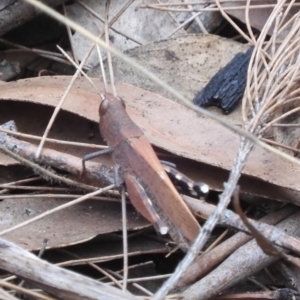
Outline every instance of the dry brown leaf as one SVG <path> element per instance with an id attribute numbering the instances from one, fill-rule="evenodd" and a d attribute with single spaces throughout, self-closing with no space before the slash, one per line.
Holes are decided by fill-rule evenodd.
<path id="1" fill-rule="evenodd" d="M 42 135 L 44 129 L 50 117 L 51 112 L 54 111 L 52 107 L 30 103 L 10 101 L 0 101 L 0 125 L 12 118 L 18 124 L 18 128 L 20 132 Z M 93 143 L 96 144 L 102 142 L 97 124 L 86 119 L 67 112 L 68 111 L 61 111 L 58 116 L 50 133 L 50 137 L 62 140 L 69 140 L 77 142 Z M 210 186 L 212 190 L 223 191 L 223 183 L 228 179 L 228 171 L 203 163 L 198 162 L 167 153 L 163 153 L 162 149 L 157 149 L 160 158 L 176 163 L 178 170 L 182 172 L 194 180 L 205 182 Z M 288 201 L 293 202 L 299 199 L 300 194 L 292 190 L 288 190 L 276 185 L 271 184 L 250 176 L 243 176 L 239 183 L 242 187 L 244 194 L 252 194 L 282 201 Z M 46 143 L 46 147 L 82 158 L 86 154 L 95 150 L 71 146 L 51 144 Z M 8 179 L 4 183 L 15 180 L 11 176 L 15 170 L 11 168 L 2 167 L 2 178 Z M 103 156 L 93 160 L 97 163 L 100 163 L 111 167 L 112 163 L 109 156 Z M 9 165 L 14 163 L 14 161 L 5 157 L 0 152 L 0 161 L 5 165 Z M 31 117 L 29 123 L 27 113 L 23 112 L 30 112 Z M 38 141 L 28 141 L 36 144 Z M 92 183 L 98 186 L 100 184 Z"/>
<path id="2" fill-rule="evenodd" d="M 96 236 L 113 232 L 120 231 L 122 227 L 121 204 L 98 201 L 88 201 L 47 217 L 4 236 L 9 240 L 16 243 L 29 250 L 36 250 L 41 248 L 45 237 L 49 240 L 48 246 L 51 248 L 63 247 L 79 243 L 93 238 Z M 51 199 L 42 197 L 29 199 L 25 197 L 16 199 L 5 199 L 0 202 L 1 210 L 1 214 L 0 231 L 4 230 L 27 220 L 59 205 L 66 203 L 68 200 L 63 200 L 53 194 Z M 39 105 L 10 101 L 3 101 L 0 105 L 2 113 L 0 117 L 0 121 L 3 123 L 11 117 L 16 118 L 20 131 L 41 135 L 49 119 L 53 109 L 48 106 Z M 62 110 L 55 124 L 50 136 L 65 140 L 69 139 L 81 142 L 89 142 L 92 135 L 98 141 L 100 140 L 98 127 L 93 125 L 90 121 L 79 117 Z M 22 179 L 34 171 L 26 169 L 26 174 L 23 167 L 10 165 L 12 166 L 1 166 L 1 176 L 0 180 L 1 184 Z M 134 230 L 142 228 L 150 224 L 139 216 L 133 208 L 128 207 L 127 222 L 128 229 Z M 91 151 L 84 148 L 69 147 L 62 145 L 51 145 L 56 149 L 63 152 L 68 152 L 81 157 L 85 154 Z M 108 165 L 109 161 L 104 158 L 104 162 Z M 28 120 L 30 115 L 30 123 Z M 77 126 L 79 128 L 74 131 Z"/>
<path id="3" fill-rule="evenodd" d="M 154 10 L 140 9 L 140 5 L 146 2 L 143 0 L 134 0 L 127 8 L 113 23 L 112 28 L 116 30 L 110 30 L 110 41 L 113 46 L 121 51 L 130 49 L 140 44 L 144 44 L 156 40 L 160 40 L 173 32 L 178 25 L 178 21 L 173 22 L 175 18 L 164 12 Z M 74 21 L 95 34 L 98 35 L 102 30 L 95 18 L 91 18 L 90 12 L 77 3 L 73 3 L 67 6 L 68 16 Z M 80 61 L 86 55 L 91 44 L 90 40 L 75 32 L 72 38 L 76 55 Z M 105 16 L 105 2 L 96 0 L 89 0 L 84 3 L 99 16 Z M 113 20 L 118 13 L 124 6 L 124 0 L 116 0 L 111 2 L 109 13 L 109 20 Z M 91 67 L 99 63 L 98 53 L 94 50 L 87 61 L 87 65 Z M 183 35 L 186 33 L 182 28 L 177 34 Z M 102 54 L 106 57 L 106 52 Z"/>
<path id="4" fill-rule="evenodd" d="M 127 104 L 127 110 L 134 120 L 144 131 L 151 143 L 175 154 L 214 166 L 230 170 L 236 155 L 239 144 L 239 137 L 216 122 L 200 115 L 174 102 L 157 95 L 124 83 L 117 83 L 117 91 Z M 300 185 L 297 179 L 300 171 L 299 167 L 263 149 L 256 147 L 252 152 L 243 173 L 261 179 L 270 183 L 296 191 L 300 191 Z M 29 79 L 3 85 L 1 89 L 1 100 L 14 100 L 44 104 L 55 106 L 63 93 L 66 86 L 69 81 L 69 77 L 46 77 L 42 78 Z M 76 82 L 64 105 L 64 109 L 98 123 L 97 109 L 100 101 L 98 94 L 92 91 L 89 83 L 81 79 Z M 102 84 L 96 80 L 97 87 L 102 90 Z"/>
<path id="5" fill-rule="evenodd" d="M 188 99 L 192 100 L 198 92 L 204 88 L 211 78 L 233 58 L 238 52 L 245 52 L 249 49 L 249 45 L 239 43 L 232 40 L 209 34 L 193 34 L 182 37 L 169 39 L 151 43 L 126 51 L 126 55 L 130 57 L 153 73 L 158 75 L 158 77 L 183 94 Z M 114 58 L 113 63 L 115 79 L 159 94 L 169 99 L 175 100 L 173 96 L 158 86 L 145 76 L 133 71 L 134 70 L 118 58 Z M 99 75 L 100 69 L 98 72 L 94 71 L 91 73 Z"/>
<path id="6" fill-rule="evenodd" d="M 79 204 L 68 208 L 46 217 L 41 220 L 32 223 L 11 233 L 5 234 L 3 237 L 8 240 L 15 243 L 28 250 L 36 250 L 41 248 L 45 238 L 49 239 L 48 248 L 54 248 L 72 245 L 89 240 L 101 234 L 116 232 L 120 231 L 122 228 L 121 204 L 117 203 L 94 200 L 89 200 Z M 50 209 L 68 202 L 69 200 L 44 198 L 39 198 L 7 199 L 0 202 L 1 219 L 0 226 L 0 231 L 4 230 L 25 221 Z M 148 225 L 148 222 L 140 216 L 137 213 L 132 207 L 128 207 L 127 212 L 127 229 L 140 229 Z"/>
<path id="7" fill-rule="evenodd" d="M 1 113 L 0 118 L 0 124 L 3 124 L 12 119 L 16 122 L 19 133 L 20 132 L 41 136 L 45 129 L 53 111 L 53 107 L 41 105 L 37 105 L 29 102 L 2 101 L 4 102 L 0 102 L 0 109 Z M 101 142 L 98 125 L 88 120 L 69 113 L 66 111 L 61 111 L 58 116 L 50 132 L 50 138 L 62 140 L 86 143 L 92 143 L 97 144 Z M 85 155 L 93 151 L 86 148 L 82 148 L 71 146 L 46 143 L 46 147 L 62 152 L 68 153 L 81 158 Z M 1 159 L 3 154 L 0 152 L 0 160 L 1 164 L 6 165 L 13 163 L 13 159 Z M 110 161 L 107 157 L 103 157 L 102 160 L 106 165 L 110 165 Z M 30 143 L 38 144 L 38 141 L 28 140 Z M 27 121 L 30 117 L 30 122 Z"/>

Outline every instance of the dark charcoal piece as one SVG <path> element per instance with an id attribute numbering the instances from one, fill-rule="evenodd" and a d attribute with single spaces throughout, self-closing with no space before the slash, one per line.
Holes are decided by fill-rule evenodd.
<path id="1" fill-rule="evenodd" d="M 246 86 L 247 76 L 247 71 L 250 59 L 253 50 L 253 46 L 245 53 L 239 53 L 223 68 L 216 74 L 211 78 L 210 82 L 206 85 L 204 89 L 197 94 L 193 101 L 196 104 L 200 106 L 220 106 L 224 114 L 228 114 L 234 109 L 238 102 L 242 97 Z"/>

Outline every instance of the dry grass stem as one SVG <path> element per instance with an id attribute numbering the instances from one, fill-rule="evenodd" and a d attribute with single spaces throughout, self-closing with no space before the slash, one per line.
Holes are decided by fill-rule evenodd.
<path id="1" fill-rule="evenodd" d="M 176 12 L 193 12 L 191 13 L 214 11 L 220 11 L 218 10 L 220 9 L 211 7 L 209 8 L 180 8 L 172 8 L 171 5 L 162 6 L 158 6 L 158 4 L 146 4 L 140 7 L 144 8 L 153 9 L 161 11 Z M 249 9 L 256 10 L 254 9 L 274 8 L 276 4 L 260 4 L 256 5 L 253 5 L 249 6 Z M 224 7 L 224 10 L 228 11 L 237 10 L 244 10 L 248 7 L 245 5 L 238 5 L 236 6 Z M 208 3 L 199 3 L 202 4 L 213 4 L 210 2 L 206 2 Z M 296 3 L 295 2 L 294 6 L 300 6 L 300 4 Z M 288 7 L 290 5 L 286 4 L 282 6 L 284 7 Z M 184 4 L 185 6 L 189 6 L 189 4 Z"/>
<path id="2" fill-rule="evenodd" d="M 55 300 L 55 298 L 48 296 L 45 295 L 41 293 L 38 293 L 32 290 L 7 282 L 3 280 L 0 280 L 0 286 L 13 290 L 17 291 L 17 292 L 25 295 L 30 296 L 37 299 L 46 300 Z M 11 298 L 4 298 L 8 300 Z M 19 299 L 17 298 L 12 298 L 15 299 Z"/>
<path id="3" fill-rule="evenodd" d="M 37 194 L 39 195 L 31 194 L 11 195 L 0 196 L 0 200 L 13 199 L 24 199 L 28 198 L 33 199 L 53 199 L 55 196 L 55 198 L 66 199 L 72 199 L 77 198 L 83 196 L 79 194 L 62 194 L 56 193 L 46 194 L 42 193 L 44 194 Z M 97 200 L 109 202 L 115 202 L 120 203 L 120 200 L 116 199 L 117 198 L 105 197 L 94 197 L 96 196 L 89 198 L 92 200 Z"/>
<path id="4" fill-rule="evenodd" d="M 123 285 L 122 290 L 125 291 L 126 291 L 127 287 L 128 273 L 128 247 L 127 228 L 127 221 L 126 204 L 125 189 L 126 188 L 122 187 L 121 195 L 122 213 L 122 226 L 123 246 L 123 256 L 124 254 L 123 263 Z"/>
<path id="5" fill-rule="evenodd" d="M 91 144 L 85 143 L 73 142 L 61 140 L 54 139 L 48 138 L 47 137 L 46 142 L 55 144 L 73 146 L 78 147 L 82 147 L 92 149 L 107 149 L 107 146 L 103 145 Z M 35 140 L 39 140 L 43 139 L 39 136 L 17 132 L 11 130 L 5 129 L 0 126 L 0 132 L 4 132 L 10 134 L 8 135 L 16 136 L 28 139 Z"/>
<path id="6" fill-rule="evenodd" d="M 114 185 L 111 185 L 106 187 L 85 195 L 81 197 L 50 210 L 46 211 L 43 213 L 34 217 L 27 221 L 26 221 L 14 226 L 0 232 L 0 236 L 1 236 L 8 233 L 25 226 L 43 218 L 49 215 L 69 207 L 84 201 L 91 198 L 89 197 L 91 197 L 95 196 L 111 189 L 115 187 Z"/>
<path id="7" fill-rule="evenodd" d="M 36 154 L 36 158 L 39 158 L 40 155 L 43 147 L 45 143 L 47 137 L 56 118 L 60 110 L 70 91 L 75 81 L 79 75 L 85 63 L 85 59 L 83 59 L 77 70 L 73 76 L 60 101 L 56 107 L 48 124 L 46 128 L 38 148 Z M 86 55 L 86 60 L 89 56 L 90 55 Z"/>
<path id="8" fill-rule="evenodd" d="M 90 266 L 94 269 L 98 271 L 106 277 L 99 279 L 100 282 L 107 278 L 113 282 L 110 283 L 114 284 L 121 289 L 122 289 L 122 284 L 111 275 L 108 271 L 92 262 L 87 262 L 86 264 Z M 81 259 L 82 258 L 72 252 L 63 249 L 61 252 L 77 258 L 77 259 Z"/>

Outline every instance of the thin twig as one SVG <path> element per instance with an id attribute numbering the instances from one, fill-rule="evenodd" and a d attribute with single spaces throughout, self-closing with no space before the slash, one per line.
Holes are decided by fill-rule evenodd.
<path id="1" fill-rule="evenodd" d="M 140 7 L 142 8 L 155 9 L 155 10 L 173 12 L 196 12 L 215 11 L 220 11 L 216 8 L 212 8 L 208 9 L 204 8 L 177 8 L 161 7 L 156 4 L 148 5 L 150 4 L 146 4 Z M 274 8 L 276 4 L 261 4 L 257 5 L 252 5 L 248 8 L 253 9 Z M 239 5 L 237 6 L 233 6 L 223 7 L 223 9 L 227 11 L 236 10 L 243 10 L 247 7 L 244 5 Z M 296 3 L 295 4 L 294 6 L 300 6 L 300 4 Z M 288 4 L 284 4 L 283 7 L 288 7 Z"/>
<path id="2" fill-rule="evenodd" d="M 48 138 L 47 137 L 46 142 L 55 144 L 72 146 L 79 147 L 81 147 L 93 149 L 106 149 L 107 147 L 106 145 L 102 145 L 92 144 L 85 143 L 73 142 L 62 140 Z M 30 134 L 20 133 L 22 132 L 17 132 L 10 130 L 5 129 L 0 126 L 0 132 L 4 132 L 10 134 L 8 135 L 16 136 L 33 140 L 39 140 L 39 142 L 42 138 L 42 137 Z"/>
<path id="3" fill-rule="evenodd" d="M 1 280 L 0 281 L 0 286 L 14 290 L 23 294 L 37 299 L 46 300 L 54 300 L 57 298 L 55 298 L 41 294 L 43 293 L 38 293 L 26 288 Z M 10 300 L 8 297 L 7 300 Z M 18 298 L 13 298 L 16 299 Z"/>
<path id="4" fill-rule="evenodd" d="M 36 153 L 36 157 L 37 159 L 40 155 L 43 147 L 45 143 L 46 139 L 55 120 L 60 110 L 70 91 L 75 81 L 79 75 L 85 63 L 85 59 L 83 59 L 77 70 L 70 81 L 68 86 L 65 91 L 62 97 L 56 107 L 49 121 L 42 138 Z M 24 0 L 26 1 L 28 0 Z"/>
<path id="5" fill-rule="evenodd" d="M 98 271 L 106 277 L 104 278 L 107 278 L 111 280 L 112 282 L 113 283 L 121 289 L 122 289 L 122 284 L 117 280 L 108 272 L 103 268 L 99 266 L 94 263 L 90 262 L 87 262 L 87 265 L 91 266 L 93 268 Z M 61 249 L 60 251 L 76 258 L 77 259 L 82 259 L 81 257 L 74 253 L 64 249 Z M 102 281 L 101 279 L 98 281 Z"/>
<path id="6" fill-rule="evenodd" d="M 128 247 L 127 228 L 127 219 L 126 206 L 125 189 L 126 188 L 122 187 L 121 195 L 122 211 L 122 223 L 123 243 L 123 256 L 124 254 L 123 261 L 123 285 L 122 290 L 125 291 L 127 290 L 128 269 Z"/>

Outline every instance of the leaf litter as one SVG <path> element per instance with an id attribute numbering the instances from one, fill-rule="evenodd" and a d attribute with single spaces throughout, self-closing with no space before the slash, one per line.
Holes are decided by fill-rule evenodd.
<path id="1" fill-rule="evenodd" d="M 159 98 L 159 96 L 148 95 L 144 96 L 143 93 L 139 93 L 125 85 L 123 93 L 122 88 L 123 87 L 117 86 L 119 94 L 124 97 L 128 107 L 129 112 L 146 133 L 152 143 L 161 148 L 180 155 L 194 159 L 198 161 L 203 161 L 216 167 L 220 167 L 229 170 L 233 162 L 235 152 L 238 145 L 238 138 L 236 137 L 227 130 L 220 130 L 216 122 L 211 122 L 204 118 L 201 117 L 193 118 L 202 120 L 200 128 L 200 139 L 204 139 L 205 142 L 212 142 L 208 144 L 214 151 L 209 152 L 207 146 L 207 151 L 200 155 L 196 153 L 195 148 L 199 150 L 198 144 L 190 146 L 190 142 L 195 140 L 191 137 L 189 137 L 184 141 L 184 134 L 177 136 L 177 130 L 179 126 L 174 126 L 179 122 L 178 113 L 179 109 L 177 109 L 177 116 L 174 108 L 172 112 L 171 105 L 163 106 L 166 100 L 154 102 L 154 98 Z M 289 171 L 294 174 L 297 172 L 297 166 L 295 166 L 288 168 L 286 163 L 286 168 L 278 169 L 278 173 L 276 173 L 276 169 L 277 165 L 281 168 L 285 163 L 281 158 L 277 160 L 274 154 L 254 149 L 255 157 L 251 159 L 258 162 L 250 168 L 246 166 L 245 173 L 261 179 L 278 186 L 287 188 L 297 192 L 298 190 L 296 180 L 289 178 L 285 180 L 279 179 L 281 174 Z M 172 122 L 168 122 L 165 117 L 163 117 L 158 113 L 159 119 L 154 114 L 158 112 L 154 110 L 149 113 L 153 107 L 159 107 L 164 110 L 169 109 L 171 113 Z M 191 121 L 188 117 L 192 116 L 186 113 L 184 108 L 180 108 L 180 117 L 181 117 L 189 121 L 189 127 L 185 128 L 192 128 L 191 132 L 195 134 L 199 127 L 193 127 L 198 122 Z M 213 137 L 222 139 L 220 143 L 214 143 L 210 140 L 205 140 L 204 133 L 211 135 L 213 134 L 208 128 L 217 128 L 217 134 Z M 7 99 L 12 99 L 20 101 L 31 101 L 29 93 L 27 90 L 27 96 L 25 92 L 25 97 L 17 98 L 11 97 L 8 92 Z M 132 90 L 134 101 L 130 102 L 125 92 L 126 88 Z M 259 266 L 259 269 L 263 263 L 262 261 L 258 261 L 254 262 L 254 255 L 253 258 L 253 266 Z M 223 135 L 231 137 L 230 141 L 224 143 Z M 211 153 L 217 158 L 217 162 L 213 162 L 211 158 Z M 262 165 L 267 165 L 269 169 L 263 171 Z M 151 118 L 152 123 L 146 121 L 146 116 Z M 61 96 L 63 90 L 59 90 L 57 96 L 59 99 L 59 92 Z M 142 105 L 140 100 L 145 100 L 146 105 Z M 161 124 L 162 128 L 157 128 L 155 124 Z M 229 275 L 228 278 L 233 279 L 233 275 Z M 51 96 L 54 95 L 53 90 L 51 90 Z M 98 120 L 88 117 L 89 119 L 97 121 Z M 194 299 L 191 297 L 187 296 L 187 299 Z M 37 104 L 43 101 L 37 100 Z M 67 110 L 72 111 L 71 106 Z M 77 114 L 82 112 L 73 111 Z M 32 80 L 29 85 L 33 84 L 33 80 Z M 163 138 L 167 135 L 167 140 Z M 275 166 L 270 165 L 275 162 Z M 241 264 L 238 264 L 237 267 L 238 269 Z M 216 278 L 212 280 L 216 283 Z M 197 297 L 199 297 L 198 290 L 197 291 Z M 206 300 L 207 295 L 203 296 Z M 168 127 L 168 130 L 162 130 Z M 232 151 L 227 150 L 229 147 Z M 228 266 L 232 266 L 231 262 Z M 249 160 L 246 161 L 249 165 Z M 249 273 L 244 272 L 244 275 Z M 181 123 L 180 125 L 187 125 Z M 221 157 L 223 153 L 224 158 Z M 185 296 L 189 294 L 182 294 Z M 42 91 L 43 87 L 39 90 Z M 207 123 L 208 126 L 204 127 Z M 140 118 L 138 114 L 142 116 Z"/>
<path id="2" fill-rule="evenodd" d="M 116 86 L 120 95 L 127 104 L 129 114 L 137 124 L 141 127 L 152 144 L 175 154 L 207 164 L 229 170 L 235 157 L 240 138 L 216 122 L 203 117 L 199 117 L 196 113 L 156 94 L 122 83 L 117 83 Z M 244 174 L 261 179 L 270 183 L 295 191 L 300 191 L 300 186 L 295 175 L 300 169 L 296 164 L 292 166 L 283 159 L 259 147 L 255 147 L 251 154 L 245 167 Z M 69 79 L 68 77 L 45 77 L 39 78 L 22 80 L 15 83 L 8 83 L 1 88 L 1 100 L 15 99 L 14 100 L 55 106 Z M 64 105 L 63 109 L 96 122 L 99 120 L 95 108 L 99 103 L 99 97 L 97 93 L 92 91 L 88 83 L 83 80 L 77 80 L 74 87 Z M 287 176 L 279 176 L 283 171 Z M 76 136 L 73 131 L 69 136 Z M 98 87 L 102 84 L 96 81 Z M 131 95 L 126 92 L 131 89 Z M 168 117 L 164 114 L 168 111 Z M 72 151 L 65 148 L 64 151 Z M 163 128 L 168 128 L 167 132 Z M 65 128 L 70 127 L 61 125 Z"/>

